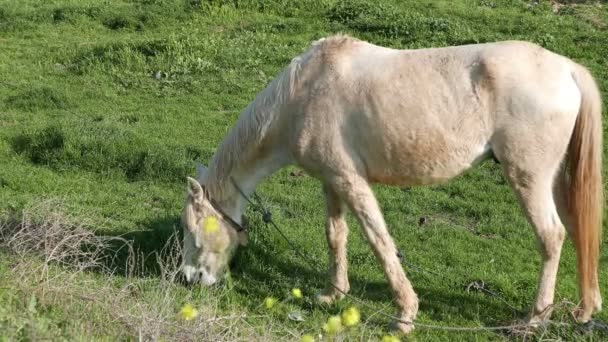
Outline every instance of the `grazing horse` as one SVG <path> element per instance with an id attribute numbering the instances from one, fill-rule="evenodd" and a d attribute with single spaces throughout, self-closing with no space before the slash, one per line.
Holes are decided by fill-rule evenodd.
<path id="1" fill-rule="evenodd" d="M 390 284 L 398 310 L 396 328 L 409 333 L 418 310 L 418 298 L 400 264 L 394 242 L 389 233 L 370 183 L 406 186 L 437 184 L 453 178 L 487 158 L 496 157 L 537 236 L 542 264 L 536 298 L 527 321 L 533 326 L 547 318 L 551 310 L 562 243 L 568 231 L 576 246 L 578 283 L 581 300 L 577 318 L 584 322 L 602 308 L 597 274 L 602 215 L 601 156 L 602 152 L 601 98 L 595 81 L 585 67 L 531 43 L 512 41 L 431 49 L 399 50 L 381 47 L 343 35 L 317 40 L 304 53 L 297 57 L 244 109 L 235 125 L 223 140 L 208 167 L 198 166 L 196 179 L 188 178 L 188 193 L 183 214 L 184 232 L 184 274 L 189 282 L 215 283 L 238 246 L 246 243 L 246 231 L 239 229 L 246 202 L 237 189 L 235 183 L 249 196 L 260 181 L 286 165 L 295 164 L 322 182 L 327 210 L 326 235 L 329 247 L 329 281 L 345 293 L 349 290 L 346 243 L 348 230 L 344 210 L 349 208 L 357 218 Z M 316 297 L 323 303 L 342 298 L 343 293 L 329 286 Z"/>

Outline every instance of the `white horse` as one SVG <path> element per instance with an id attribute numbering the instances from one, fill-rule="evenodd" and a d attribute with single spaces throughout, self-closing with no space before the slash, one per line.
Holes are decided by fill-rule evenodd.
<path id="1" fill-rule="evenodd" d="M 197 167 L 197 180 L 190 178 L 184 212 L 184 272 L 187 280 L 213 284 L 223 272 L 236 246 L 246 243 L 246 232 L 238 229 L 246 203 L 233 184 L 231 178 L 249 195 L 261 180 L 286 165 L 297 164 L 322 182 L 326 200 L 327 216 L 326 233 L 330 251 L 330 281 L 344 292 L 348 292 L 345 207 L 349 208 L 358 219 L 392 289 L 398 309 L 397 329 L 409 332 L 418 310 L 418 299 L 399 262 L 396 249 L 370 185 L 375 182 L 405 186 L 436 184 L 455 177 L 488 157 L 496 157 L 537 235 L 542 262 L 537 296 L 528 319 L 532 326 L 547 318 L 551 310 L 561 248 L 567 229 L 576 246 L 578 279 L 581 302 L 578 315 L 580 321 L 586 321 L 602 307 L 597 274 L 602 215 L 601 155 L 602 147 L 601 97 L 593 78 L 585 68 L 566 58 L 529 43 L 514 41 L 431 49 L 397 50 L 377 46 L 346 36 L 335 36 L 314 42 L 306 52 L 296 58 L 245 108 L 236 124 L 222 142 L 207 169 L 201 166 Z M 342 293 L 329 286 L 317 296 L 322 303 L 342 298 Z"/>

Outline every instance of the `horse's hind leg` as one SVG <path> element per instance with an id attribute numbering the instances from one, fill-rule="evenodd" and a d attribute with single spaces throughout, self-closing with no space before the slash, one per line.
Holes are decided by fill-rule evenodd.
<path id="1" fill-rule="evenodd" d="M 556 194 L 554 184 L 557 176 L 562 177 L 559 166 L 564 152 L 559 149 L 553 153 L 547 152 L 543 154 L 530 153 L 519 151 L 518 158 L 506 158 L 502 160 L 505 173 L 524 210 L 528 219 L 534 228 L 542 259 L 542 265 L 536 299 L 529 320 L 530 324 L 536 324 L 547 318 L 550 314 L 554 298 L 554 292 L 559 262 L 563 241 L 566 235 L 564 227 L 557 209 Z"/>
<path id="2" fill-rule="evenodd" d="M 418 299 L 400 264 L 394 242 L 388 231 L 380 209 L 372 190 L 367 181 L 355 172 L 351 174 L 342 174 L 331 179 L 331 186 L 336 192 L 348 205 L 361 224 L 365 235 L 381 265 L 392 290 L 399 310 L 398 316 L 399 320 L 396 324 L 396 328 L 406 333 L 413 329 L 413 325 L 405 323 L 413 321 L 417 313 L 418 307 Z"/>
<path id="3" fill-rule="evenodd" d="M 330 267 L 329 274 L 331 283 L 321 293 L 317 295 L 317 301 L 324 303 L 330 303 L 337 299 L 341 299 L 350 289 L 347 272 L 347 243 L 348 227 L 345 218 L 345 207 L 344 203 L 334 191 L 328 186 L 324 186 L 327 213 L 326 232 L 326 236 L 329 248 L 329 257 Z M 336 287 L 341 290 L 337 290 Z"/>

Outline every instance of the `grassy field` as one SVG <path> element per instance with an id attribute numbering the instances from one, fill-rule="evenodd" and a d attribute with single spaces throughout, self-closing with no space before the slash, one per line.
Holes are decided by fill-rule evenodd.
<path id="1" fill-rule="evenodd" d="M 238 253 L 229 279 L 216 288 L 186 287 L 176 282 L 173 232 L 180 230 L 179 218 L 188 176 L 194 174 L 194 161 L 206 163 L 245 105 L 295 56 L 301 53 L 314 39 L 340 32 L 393 48 L 420 48 L 514 39 L 529 40 L 573 59 L 591 69 L 603 92 L 608 95 L 608 5 L 601 1 L 445 0 L 438 1 L 232 0 L 0 0 L 0 221 L 0 246 L 0 340 L 277 340 L 297 341 L 303 333 L 317 337 L 325 320 L 354 304 L 349 299 L 325 308 L 312 303 L 312 296 L 325 285 L 326 274 L 310 267 L 251 211 L 252 233 L 249 246 Z M 540 261 L 533 234 L 496 164 L 488 162 L 446 185 L 422 188 L 374 187 L 390 230 L 408 260 L 436 275 L 404 266 L 420 298 L 419 321 L 425 324 L 474 327 L 499 325 L 523 318 L 534 298 Z M 319 182 L 288 167 L 267 180 L 257 189 L 286 233 L 325 269 L 327 254 L 324 231 L 324 206 Z M 377 314 L 380 309 L 393 314 L 392 296 L 379 266 L 351 216 L 349 250 L 351 293 L 376 309 L 361 307 L 362 324 L 340 336 L 346 340 L 379 340 L 388 333 L 388 320 Z M 600 340 L 608 337 L 599 330 L 586 335 L 573 324 L 565 303 L 553 317 L 569 324 L 540 330 L 530 339 Z M 524 339 L 506 332 L 448 332 L 418 328 L 407 340 L 434 341 Z M 573 247 L 569 240 L 563 250 L 555 302 L 577 302 Z M 201 312 L 196 320 L 184 322 L 177 317 L 180 308 L 189 302 Z M 608 291 L 608 249 L 602 249 L 601 288 Z M 483 292 L 467 289 L 468 283 L 481 282 L 515 308 Z M 268 295 L 285 301 L 268 310 L 261 304 Z M 303 300 L 287 299 L 291 287 L 302 288 Z M 129 240 L 132 252 L 119 248 L 118 238 Z M 291 312 L 301 312 L 304 322 L 288 319 Z M 15 233 L 29 243 L 19 244 L 11 238 Z M 597 316 L 598 320 L 608 320 L 607 310 Z"/>

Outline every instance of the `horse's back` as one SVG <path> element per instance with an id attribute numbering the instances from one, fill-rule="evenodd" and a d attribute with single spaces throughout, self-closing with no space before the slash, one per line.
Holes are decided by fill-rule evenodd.
<path id="1" fill-rule="evenodd" d="M 568 73 L 566 59 L 551 53 L 533 44 L 522 42 L 504 42 L 452 47 L 415 50 L 394 50 L 343 37 L 319 43 L 320 51 L 317 56 L 315 79 L 308 80 L 309 88 L 294 121 L 294 147 L 297 158 L 304 162 L 311 158 L 318 164 L 336 168 L 352 168 L 364 173 L 370 181 L 393 184 L 430 184 L 445 181 L 461 173 L 489 154 L 490 142 L 499 125 L 512 125 L 514 120 L 542 121 L 553 101 L 565 101 L 558 95 L 572 92 L 571 85 L 564 81 Z M 576 103 L 557 105 L 567 107 Z"/>

